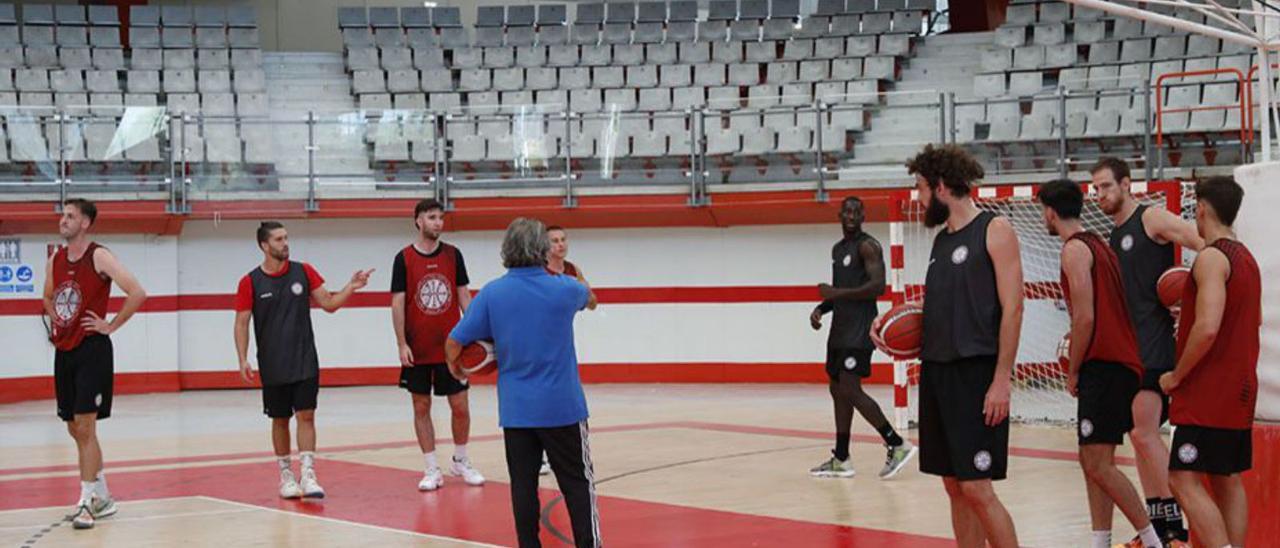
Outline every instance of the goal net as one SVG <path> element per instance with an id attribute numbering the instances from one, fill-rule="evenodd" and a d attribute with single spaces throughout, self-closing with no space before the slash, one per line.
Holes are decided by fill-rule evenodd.
<path id="1" fill-rule="evenodd" d="M 1035 186 L 1003 187 L 980 187 L 975 203 L 980 209 L 1000 215 L 1011 221 L 1018 237 L 1024 277 L 1024 312 L 1019 349 L 1013 372 L 1011 418 L 1018 422 L 1068 424 L 1075 419 L 1076 403 L 1066 390 L 1065 369 L 1059 363 L 1059 347 L 1069 329 L 1069 317 L 1060 285 L 1059 256 L 1062 244 L 1056 236 L 1050 236 L 1044 226 L 1040 205 L 1034 198 Z M 912 199 L 902 200 L 903 261 L 901 287 L 905 301 L 923 299 L 925 274 L 936 229 L 926 229 L 922 223 L 924 209 L 912 194 Z M 1140 203 L 1166 208 L 1183 216 L 1189 203 L 1180 183 L 1134 183 L 1131 190 Z M 1095 195 L 1090 188 L 1081 217 L 1087 230 L 1107 236 L 1115 225 L 1109 217 L 1101 211 Z M 913 424 L 917 418 L 917 387 L 919 362 L 906 364 L 908 420 Z"/>

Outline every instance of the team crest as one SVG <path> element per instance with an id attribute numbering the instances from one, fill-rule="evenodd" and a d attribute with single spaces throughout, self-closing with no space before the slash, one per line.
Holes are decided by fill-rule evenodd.
<path id="1" fill-rule="evenodd" d="M 846 254 L 843 259 L 842 262 L 843 266 L 847 267 L 851 265 L 852 259 L 851 255 Z"/>
<path id="2" fill-rule="evenodd" d="M 981 450 L 974 455 L 973 460 L 974 467 L 979 471 L 985 472 L 989 470 L 992 464 L 992 458 L 990 453 L 985 450 Z"/>
<path id="3" fill-rule="evenodd" d="M 296 296 L 302 295 L 303 291 L 303 285 L 299 282 L 294 282 L 290 288 L 291 292 Z"/>
<path id="4" fill-rule="evenodd" d="M 1190 464 L 1194 462 L 1198 459 L 1198 448 L 1194 445 L 1190 443 L 1183 443 L 1178 449 L 1177 454 L 1180 461 L 1185 464 Z"/>
<path id="5" fill-rule="evenodd" d="M 54 293 L 53 306 L 55 314 L 53 320 L 58 327 L 66 327 L 80 313 L 82 302 L 82 294 L 79 285 L 73 279 L 61 283 Z"/>
<path id="6" fill-rule="evenodd" d="M 856 360 L 852 357 L 847 357 L 844 362 L 844 367 L 849 370 L 853 370 L 856 365 Z"/>
<path id="7" fill-rule="evenodd" d="M 1133 236 L 1129 234 L 1127 234 L 1122 237 L 1120 244 L 1121 249 L 1125 251 L 1130 251 L 1133 247 L 1134 243 Z"/>
<path id="8" fill-rule="evenodd" d="M 1081 437 L 1086 438 L 1090 437 L 1094 430 L 1094 426 L 1089 419 L 1082 419 L 1079 425 L 1079 429 Z"/>
<path id="9" fill-rule="evenodd" d="M 446 277 L 440 274 L 428 274 L 422 278 L 418 285 L 416 302 L 420 310 L 429 315 L 438 315 L 444 313 L 449 307 L 453 298 L 453 291 L 451 285 Z"/>
<path id="10" fill-rule="evenodd" d="M 954 250 L 951 255 L 951 260 L 955 265 L 963 264 L 967 259 L 969 252 L 968 246 L 962 245 Z"/>

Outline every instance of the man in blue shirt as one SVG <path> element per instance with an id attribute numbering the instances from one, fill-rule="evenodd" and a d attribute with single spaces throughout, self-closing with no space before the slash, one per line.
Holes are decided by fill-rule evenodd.
<path id="1" fill-rule="evenodd" d="M 542 222 L 519 217 L 509 225 L 500 252 L 508 274 L 486 284 L 451 333 L 445 347 L 446 360 L 453 375 L 465 378 L 458 359 L 464 346 L 479 340 L 493 340 L 498 366 L 499 419 L 504 438 L 519 547 L 539 547 L 538 472 L 545 450 L 569 511 L 577 547 L 601 546 L 599 520 L 588 440 L 587 407 L 578 372 L 573 333 L 573 316 L 588 305 L 589 289 L 571 277 L 551 275 L 545 270 L 550 241 Z"/>

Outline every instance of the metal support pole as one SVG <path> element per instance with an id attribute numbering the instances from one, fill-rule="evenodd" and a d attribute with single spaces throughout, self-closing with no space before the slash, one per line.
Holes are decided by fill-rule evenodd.
<path id="1" fill-rule="evenodd" d="M 815 200 L 819 202 L 827 202 L 829 197 L 825 187 L 825 159 L 823 137 L 823 113 L 827 109 L 827 105 L 820 103 L 815 103 L 814 105 L 816 135 L 815 136 L 816 160 L 816 179 L 817 187 L 815 195 Z"/>
<path id="2" fill-rule="evenodd" d="M 572 157 L 569 150 L 568 142 L 570 133 L 571 120 L 570 113 L 566 110 L 560 114 L 564 120 L 565 129 L 564 136 L 565 141 L 564 148 L 565 152 L 563 161 L 564 165 L 564 178 L 568 180 L 573 178 L 572 165 Z"/>
<path id="3" fill-rule="evenodd" d="M 65 159 L 66 139 L 64 114 L 60 108 L 55 113 L 55 117 L 58 123 L 59 129 L 59 147 L 58 151 L 59 157 L 58 181 L 60 192 L 60 202 L 64 202 L 67 198 L 67 164 Z"/>
<path id="4" fill-rule="evenodd" d="M 693 167 L 695 177 L 693 193 L 691 197 L 695 205 L 707 205 L 710 201 L 706 195 L 708 173 L 706 148 L 705 109 L 700 108 L 693 112 L 693 118 L 691 122 L 691 131 L 696 129 L 693 146 L 697 159 Z"/>
<path id="5" fill-rule="evenodd" d="M 566 137 L 567 142 L 565 148 L 565 169 L 566 173 L 563 206 L 566 208 L 576 208 L 577 202 L 574 193 L 572 170 L 571 166 L 572 156 L 572 131 L 574 114 L 566 109 L 565 115 Z"/>
<path id="6" fill-rule="evenodd" d="M 1265 49 L 1260 47 L 1258 51 L 1259 85 L 1259 111 L 1262 120 L 1261 135 L 1261 162 L 1269 162 L 1272 158 L 1272 141 L 1274 137 L 1272 132 L 1273 106 L 1273 84 L 1270 59 Z M 1265 23 L 1259 21 L 1260 26 Z M 1252 104 L 1247 107 L 1252 109 Z"/>
<path id="7" fill-rule="evenodd" d="M 938 95 L 939 103 L 939 143 L 944 145 L 948 143 L 948 134 L 947 95 L 940 91 Z"/>
<path id="8" fill-rule="evenodd" d="M 1057 161 L 1059 176 L 1065 179 L 1068 175 L 1067 152 L 1067 125 L 1066 116 L 1067 114 L 1065 101 L 1066 97 L 1066 90 L 1059 86 L 1057 95 L 1058 105 L 1058 125 L 1059 148 Z"/>
<path id="9" fill-rule="evenodd" d="M 315 141 L 315 127 L 316 123 L 314 111 L 309 110 L 307 120 L 308 139 L 307 154 L 308 196 L 305 205 L 305 211 L 310 212 L 319 211 L 316 195 L 317 178 L 315 171 L 315 155 L 317 147 Z"/>
<path id="10" fill-rule="evenodd" d="M 1147 181 L 1152 181 L 1154 177 L 1153 160 L 1152 156 L 1155 152 L 1152 147 L 1151 124 L 1151 120 L 1153 107 L 1151 99 L 1151 89 L 1149 81 L 1143 81 L 1143 142 L 1145 175 Z"/>

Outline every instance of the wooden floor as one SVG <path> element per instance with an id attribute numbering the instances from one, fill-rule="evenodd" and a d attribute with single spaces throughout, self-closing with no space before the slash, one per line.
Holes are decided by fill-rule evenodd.
<path id="1" fill-rule="evenodd" d="M 473 433 L 471 460 L 490 480 L 484 487 L 468 487 L 452 476 L 437 493 L 417 492 L 423 461 L 412 436 L 409 397 L 394 387 L 325 388 L 320 395 L 318 476 L 330 495 L 321 502 L 281 501 L 276 495 L 276 469 L 270 454 L 268 421 L 261 415 L 260 393 L 252 390 L 118 396 L 111 419 L 99 423 L 110 485 L 121 510 L 90 531 L 75 531 L 59 521 L 78 497 L 73 446 L 50 401 L 0 405 L 0 546 L 357 546 L 514 545 L 507 480 L 492 385 L 472 389 Z M 885 458 L 878 436 L 858 417 L 852 457 L 859 475 L 849 480 L 810 478 L 806 471 L 828 457 L 831 444 L 830 403 L 825 387 L 813 385 L 596 385 L 587 387 L 604 541 L 613 546 L 950 546 L 949 512 L 940 479 L 920 474 L 915 461 L 890 482 L 875 477 Z M 1010 479 L 996 486 L 1013 515 L 1024 546 L 1082 546 L 1090 537 L 1084 487 L 1075 457 L 1075 432 L 1064 428 L 1015 426 L 1011 436 Z M 550 527 L 543 530 L 544 546 L 563 546 L 569 526 L 551 478 L 542 479 Z M 443 460 L 452 454 L 444 401 L 434 409 Z M 1128 539 L 1133 529 L 1117 514 L 1114 539 Z M 1136 481 L 1129 447 L 1123 447 L 1120 467 Z M 872 393 L 887 407 L 890 392 L 877 386 Z"/>

